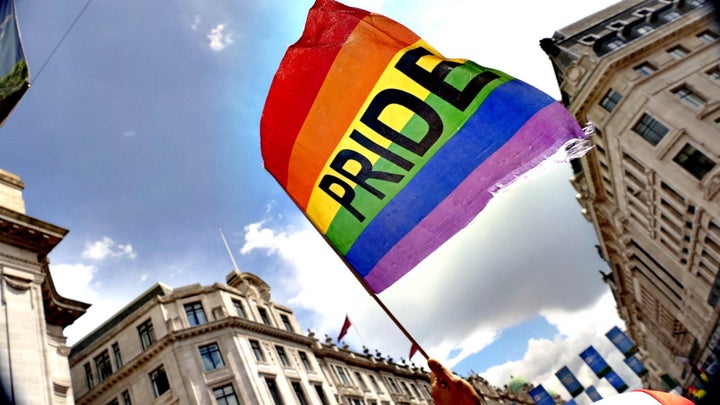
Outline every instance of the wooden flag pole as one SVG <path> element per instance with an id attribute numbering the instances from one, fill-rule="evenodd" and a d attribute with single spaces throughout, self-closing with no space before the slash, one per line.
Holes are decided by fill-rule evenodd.
<path id="1" fill-rule="evenodd" d="M 371 288 L 367 284 L 364 279 L 359 276 L 352 268 L 343 256 L 338 255 L 346 266 L 368 293 L 408 339 L 418 350 L 423 357 L 427 360 L 430 358 L 422 347 L 402 324 L 394 315 Z M 324 235 L 322 237 L 326 239 Z"/>
<path id="2" fill-rule="evenodd" d="M 430 358 L 422 347 L 380 299 L 374 291 L 369 286 L 363 278 L 358 275 L 344 257 L 337 252 L 333 247 L 333 245 L 307 215 L 297 202 L 292 198 L 290 198 L 299 210 L 308 221 L 323 238 L 326 242 L 343 262 L 348 269 L 360 283 L 366 291 L 375 301 L 400 330 L 417 349 L 423 357 L 427 360 Z"/>
<path id="3" fill-rule="evenodd" d="M 368 292 L 396 325 L 405 335 L 410 341 L 417 349 L 426 360 L 430 359 L 428 355 L 425 351 L 408 331 L 404 327 L 400 322 L 389 310 L 385 305 L 374 292 L 372 292 L 363 282 L 363 284 Z M 352 274 L 355 274 L 354 270 Z"/>

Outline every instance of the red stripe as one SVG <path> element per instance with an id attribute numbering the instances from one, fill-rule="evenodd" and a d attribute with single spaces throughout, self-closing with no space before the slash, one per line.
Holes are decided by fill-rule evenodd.
<path id="1" fill-rule="evenodd" d="M 304 32 L 300 40 L 290 47 L 282 60 L 271 85 L 260 124 L 262 154 L 266 168 L 285 189 L 287 182 L 289 161 L 295 140 L 335 58 L 345 42 L 357 25 L 369 12 L 359 9 L 348 7 L 331 0 L 317 0 L 309 12 Z M 304 80 L 296 80 L 299 75 Z"/>

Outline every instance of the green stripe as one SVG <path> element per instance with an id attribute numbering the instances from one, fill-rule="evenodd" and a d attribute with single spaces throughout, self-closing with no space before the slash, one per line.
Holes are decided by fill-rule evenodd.
<path id="1" fill-rule="evenodd" d="M 327 238 L 342 255 L 346 253 L 365 228 L 385 206 L 391 200 L 401 191 L 417 173 L 475 112 L 491 92 L 501 84 L 511 81 L 513 77 L 494 69 L 482 67 L 469 60 L 457 67 L 447 76 L 446 81 L 461 90 L 471 79 L 485 71 L 492 71 L 500 77 L 485 86 L 465 111 L 460 111 L 432 93 L 424 101 L 439 113 L 444 125 L 443 132 L 438 141 L 424 156 L 420 157 L 393 143 L 390 147 L 391 151 L 412 162 L 414 166 L 409 172 L 382 158 L 378 160 L 374 166 L 374 170 L 396 173 L 405 176 L 401 182 L 395 183 L 379 180 L 369 180 L 370 184 L 385 194 L 385 198 L 381 200 L 361 187 L 355 187 L 355 196 L 353 204 L 365 217 L 364 222 L 358 222 L 356 218 L 344 208 L 340 209 L 334 218 L 326 233 Z M 402 134 L 417 140 L 427 132 L 427 125 L 422 118 L 414 115 L 401 131 Z"/>

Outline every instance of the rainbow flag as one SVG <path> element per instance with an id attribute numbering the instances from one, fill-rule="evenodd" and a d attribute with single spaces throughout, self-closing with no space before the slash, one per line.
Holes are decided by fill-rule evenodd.
<path id="1" fill-rule="evenodd" d="M 408 28 L 386 17 L 329 0 L 317 0 L 310 10 L 302 37 L 288 49 L 272 82 L 261 119 L 261 146 L 265 167 L 362 281 L 376 294 L 386 289 L 477 216 L 490 200 L 493 193 L 571 142 L 585 137 L 581 128 L 563 106 L 541 91 L 498 70 L 483 67 L 469 60 L 445 58 Z"/>

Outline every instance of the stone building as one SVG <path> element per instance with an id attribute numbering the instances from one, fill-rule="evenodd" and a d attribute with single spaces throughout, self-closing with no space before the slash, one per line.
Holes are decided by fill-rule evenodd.
<path id="1" fill-rule="evenodd" d="M 227 276 L 227 285 L 217 283 L 210 286 L 192 285 L 173 289 L 159 282 L 75 345 L 70 353 L 70 365 L 76 404 L 238 404 L 348 404 L 352 405 L 431 404 L 429 374 L 422 369 L 396 363 L 377 354 L 357 353 L 335 346 L 330 339 L 321 342 L 311 333 L 303 335 L 291 309 L 271 301 L 270 287 L 255 275 L 233 271 Z"/>
<path id="2" fill-rule="evenodd" d="M 645 363 L 650 372 L 647 383 L 651 388 L 668 390 L 679 384 L 685 388 L 699 384 L 699 368 L 711 374 L 717 372 L 720 349 L 718 323 L 720 312 L 720 142 L 720 38 L 715 4 L 704 0 L 625 0 L 557 31 L 552 38 L 541 40 L 541 45 L 551 60 L 565 105 L 582 124 L 591 119 L 598 128 L 592 139 L 594 150 L 573 163 L 574 175 L 572 179 L 583 214 L 594 226 L 600 243 L 598 250 L 612 271 L 604 277 L 614 293 L 620 315 L 625 322 L 629 336 L 641 347 Z"/>
<path id="3" fill-rule="evenodd" d="M 24 183 L 15 175 L 0 169 L 0 330 L 0 386 L 3 395 L 0 402 L 23 404 L 74 404 L 67 356 L 70 351 L 63 333 L 64 328 L 71 324 L 86 311 L 90 305 L 62 297 L 56 291 L 48 268 L 50 251 L 61 242 L 67 230 L 26 215 L 23 195 Z"/>

